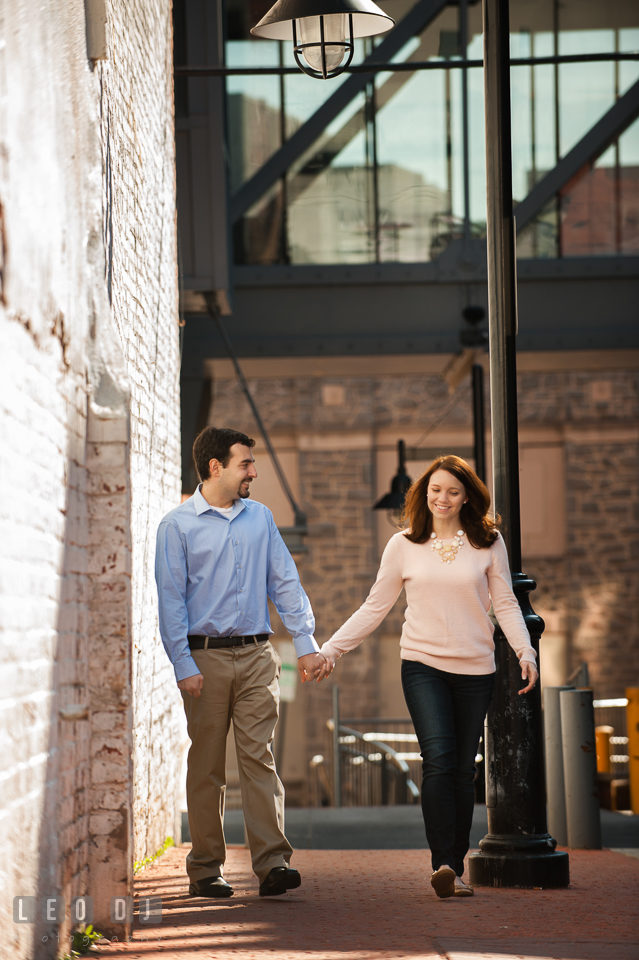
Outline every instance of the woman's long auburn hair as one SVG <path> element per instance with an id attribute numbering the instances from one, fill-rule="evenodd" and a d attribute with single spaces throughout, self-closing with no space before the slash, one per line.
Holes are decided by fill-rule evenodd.
<path id="1" fill-rule="evenodd" d="M 437 470 L 444 470 L 456 478 L 465 488 L 468 498 L 467 502 L 463 504 L 459 515 L 460 527 L 464 529 L 469 542 L 473 547 L 481 549 L 489 546 L 497 540 L 500 517 L 492 518 L 487 515 L 490 505 L 490 495 L 485 485 L 466 461 L 456 455 L 447 455 L 436 458 L 425 473 L 412 485 L 407 493 L 402 518 L 409 528 L 404 534 L 412 543 L 422 544 L 429 540 L 433 531 L 433 516 L 428 506 L 427 496 L 430 479 Z"/>

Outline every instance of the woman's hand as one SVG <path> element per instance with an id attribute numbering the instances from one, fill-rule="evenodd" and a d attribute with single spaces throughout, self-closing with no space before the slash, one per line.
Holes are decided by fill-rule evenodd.
<path id="1" fill-rule="evenodd" d="M 522 672 L 522 679 L 528 680 L 528 685 L 519 691 L 519 695 L 527 693 L 533 689 L 537 681 L 539 675 L 535 665 L 527 661 L 521 661 L 520 665 Z"/>
<path id="2" fill-rule="evenodd" d="M 324 664 L 317 678 L 317 682 L 319 682 L 331 674 L 335 666 L 336 658 L 326 653 L 321 653 L 324 658 Z"/>

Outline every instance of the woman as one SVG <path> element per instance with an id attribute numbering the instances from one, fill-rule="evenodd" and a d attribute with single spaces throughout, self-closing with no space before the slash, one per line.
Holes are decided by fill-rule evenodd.
<path id="1" fill-rule="evenodd" d="M 408 527 L 391 538 L 383 554 L 377 579 L 365 603 L 320 649 L 326 660 L 322 676 L 331 672 L 337 658 L 355 647 L 379 626 L 405 587 L 407 605 L 400 644 L 402 661 L 401 675 L 404 695 L 414 725 L 423 761 L 422 809 L 433 868 L 431 883 L 438 897 L 471 896 L 474 890 L 462 880 L 473 815 L 475 759 L 486 713 L 493 691 L 495 666 L 492 622 L 489 616 L 491 602 L 501 627 L 518 657 L 527 686 L 518 692 L 525 694 L 533 688 L 538 677 L 535 652 L 512 587 L 506 550 L 495 521 L 488 516 L 490 498 L 486 487 L 466 462 L 455 455 L 437 458 L 408 492 L 404 513 Z"/>

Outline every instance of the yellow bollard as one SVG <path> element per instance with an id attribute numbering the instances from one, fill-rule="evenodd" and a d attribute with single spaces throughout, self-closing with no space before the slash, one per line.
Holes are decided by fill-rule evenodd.
<path id="1" fill-rule="evenodd" d="M 614 734 L 614 727 L 607 725 L 595 726 L 597 769 L 598 773 L 610 773 L 610 739 Z"/>
<path id="2" fill-rule="evenodd" d="M 626 688 L 627 706 L 627 724 L 629 767 L 630 795 L 631 808 L 634 814 L 639 814 L 639 687 Z"/>

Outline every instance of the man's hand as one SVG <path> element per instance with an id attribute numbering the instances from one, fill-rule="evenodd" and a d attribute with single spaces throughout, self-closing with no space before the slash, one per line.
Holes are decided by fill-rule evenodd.
<path id="1" fill-rule="evenodd" d="M 325 663 L 325 659 L 321 653 L 312 653 L 298 658 L 298 669 L 302 683 L 311 681 L 320 678 Z"/>
<path id="2" fill-rule="evenodd" d="M 519 691 L 519 695 L 524 694 L 532 690 L 536 683 L 539 675 L 535 665 L 527 661 L 521 661 L 520 665 L 522 672 L 522 679 L 529 681 L 527 686 Z"/>
<path id="3" fill-rule="evenodd" d="M 188 677 L 178 682 L 178 688 L 182 691 L 196 697 L 200 697 L 203 686 L 204 679 L 201 674 L 197 674 Z"/>

